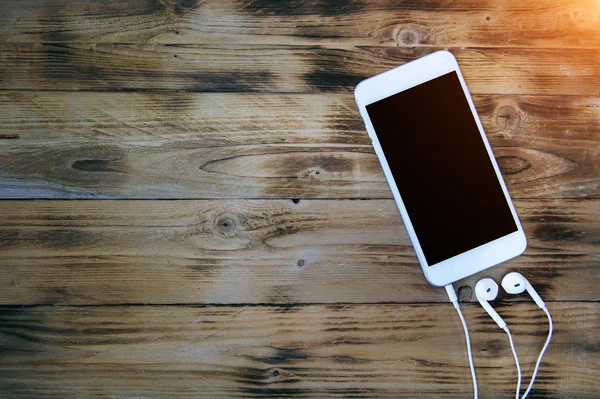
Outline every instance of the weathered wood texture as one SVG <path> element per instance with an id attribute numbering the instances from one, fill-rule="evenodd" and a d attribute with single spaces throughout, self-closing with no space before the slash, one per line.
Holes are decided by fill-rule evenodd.
<path id="1" fill-rule="evenodd" d="M 204 45 L 110 44 L 38 44 L 0 43 L 0 90 L 182 90 L 208 92 L 228 91 L 239 92 L 351 92 L 359 81 L 432 52 L 437 48 L 363 47 L 247 45 L 214 46 Z M 487 49 L 453 48 L 453 52 L 457 57 L 471 92 L 475 94 L 528 94 L 597 95 L 600 88 L 600 49 L 547 49 L 491 48 Z"/>
<path id="2" fill-rule="evenodd" d="M 138 93 L 0 92 L 0 198 L 362 198 L 392 198 L 351 95 L 200 93 Z M 549 197 L 571 198 L 600 196 L 600 101 L 599 97 L 479 95 L 474 100 L 512 196 L 516 198 Z"/>
<path id="3" fill-rule="evenodd" d="M 359 80 L 445 47 L 457 56 L 530 242 L 525 255 L 456 284 L 472 334 L 482 398 L 513 397 L 516 374 L 506 336 L 474 301 L 473 285 L 483 274 L 499 280 L 509 270 L 526 273 L 555 317 L 555 335 L 530 398 L 599 398 L 600 287 L 600 3 L 596 0 L 297 0 L 287 1 L 241 0 L 23 1 L 0 1 L 0 198 L 91 199 L 86 201 L 0 201 L 0 305 L 0 326 L 0 397 L 7 398 L 322 397 L 470 397 L 472 390 L 461 325 L 443 291 L 425 282 L 350 93 Z M 546 333 L 546 318 L 526 295 L 509 297 L 502 292 L 495 305 L 514 333 L 526 383 Z"/>
<path id="4" fill-rule="evenodd" d="M 443 0 L 423 1 L 373 0 L 361 1 L 347 0 L 328 2 L 320 0 L 304 1 L 211 0 L 205 1 L 160 1 L 138 0 L 125 3 L 117 0 L 90 3 L 73 0 L 45 2 L 41 1 L 6 0 L 0 3 L 0 42 L 94 43 L 241 44 L 336 44 L 401 46 L 406 47 L 425 46 L 599 48 L 599 11 L 595 0 L 512 0 L 497 2 L 490 0 L 447 1 Z"/>
<path id="5" fill-rule="evenodd" d="M 351 305 L 216 307 L 66 307 L 0 308 L 0 388 L 4 398 L 42 397 L 49 398 L 80 397 L 90 398 L 239 397 L 311 397 L 412 398 L 417 397 L 460 398 L 471 397 L 470 377 L 460 322 L 450 303 L 425 305 Z M 554 315 L 555 333 L 531 397 L 596 398 L 600 361 L 598 343 L 600 328 L 599 303 L 549 303 L 549 310 Z M 477 304 L 462 306 L 470 326 L 482 398 L 514 397 L 516 372 L 507 337 Z M 547 333 L 547 320 L 534 304 L 494 305 L 508 322 L 513 333 L 525 376 L 529 376 Z"/>
<path id="6" fill-rule="evenodd" d="M 344 201 L 240 200 L 236 201 L 0 201 L 0 302 L 6 304 L 232 303 L 365 302 L 446 302 L 446 291 L 429 285 L 425 280 L 393 200 Z M 515 202 L 530 243 L 525 255 L 483 273 L 499 279 L 510 270 L 519 270 L 529 277 L 546 301 L 598 300 L 600 280 L 599 226 L 600 200 L 523 200 Z M 464 300 L 476 300 L 470 295 L 479 276 L 462 281 Z M 515 296 L 512 300 L 529 300 L 528 296 Z"/>

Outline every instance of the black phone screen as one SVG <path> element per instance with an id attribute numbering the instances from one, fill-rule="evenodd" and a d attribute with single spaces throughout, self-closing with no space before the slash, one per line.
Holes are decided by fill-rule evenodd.
<path id="1" fill-rule="evenodd" d="M 366 108 L 427 261 L 430 266 L 517 231 L 517 227 L 459 80 L 454 71 L 371 104 Z"/>

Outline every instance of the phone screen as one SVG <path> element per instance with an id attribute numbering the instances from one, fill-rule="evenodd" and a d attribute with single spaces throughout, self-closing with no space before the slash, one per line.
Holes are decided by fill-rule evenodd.
<path id="1" fill-rule="evenodd" d="M 454 71 L 366 106 L 370 118 L 428 264 L 431 266 L 516 231 L 517 227 L 499 182 L 457 74 Z"/>

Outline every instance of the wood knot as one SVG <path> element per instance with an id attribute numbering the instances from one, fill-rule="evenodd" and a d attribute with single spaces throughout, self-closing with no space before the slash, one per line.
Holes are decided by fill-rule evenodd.
<path id="1" fill-rule="evenodd" d="M 472 297 L 472 288 L 468 286 L 461 286 L 460 288 L 459 286 L 457 297 L 458 295 L 458 301 L 462 303 L 465 302 L 470 302 Z"/>
<path id="2" fill-rule="evenodd" d="M 532 166 L 528 161 L 522 158 L 514 156 L 500 156 L 495 158 L 501 171 L 503 175 L 511 175 L 520 173 L 531 168 Z"/>
<path id="3" fill-rule="evenodd" d="M 236 229 L 236 224 L 234 220 L 230 217 L 226 216 L 222 216 L 217 218 L 215 222 L 216 228 L 220 233 L 226 236 L 230 236 L 234 234 Z"/>
<path id="4" fill-rule="evenodd" d="M 396 37 L 396 42 L 400 45 L 406 47 L 415 47 L 420 44 L 421 40 L 421 34 L 417 29 L 413 28 L 405 28 L 400 30 Z"/>
<path id="5" fill-rule="evenodd" d="M 496 123 L 498 127 L 502 130 L 514 130 L 519 122 L 519 114 L 517 110 L 512 106 L 506 105 L 499 108 L 496 113 Z"/>

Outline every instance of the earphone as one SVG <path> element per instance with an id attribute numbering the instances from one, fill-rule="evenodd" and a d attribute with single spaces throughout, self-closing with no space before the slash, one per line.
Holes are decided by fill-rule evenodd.
<path id="1" fill-rule="evenodd" d="M 525 399 L 529 393 L 533 385 L 543 356 L 550 342 L 552 335 L 553 325 L 551 316 L 546 307 L 545 303 L 530 283 L 522 274 L 515 272 L 511 272 L 503 278 L 501 284 L 504 290 L 509 294 L 520 294 L 527 291 L 539 308 L 545 312 L 549 321 L 549 332 L 548 337 L 540 353 L 529 385 L 521 399 Z M 508 335 L 518 371 L 518 381 L 516 394 L 516 398 L 519 398 L 521 379 L 521 373 L 520 366 L 510 331 L 503 320 L 489 303 L 496 298 L 498 291 L 498 286 L 495 281 L 489 278 L 486 278 L 479 281 L 476 285 L 475 291 L 478 301 L 498 325 L 498 326 L 506 331 Z"/>
<path id="2" fill-rule="evenodd" d="M 546 313 L 549 323 L 549 330 L 548 337 L 538 357 L 532 377 L 528 387 L 521 399 L 525 399 L 531 390 L 534 383 L 543 356 L 551 340 L 553 329 L 553 324 L 551 316 L 544 302 L 529 282 L 522 274 L 515 272 L 511 272 L 504 277 L 501 284 L 505 292 L 509 294 L 520 294 L 527 291 L 537 305 Z M 522 379 L 520 365 L 512 337 L 506 323 L 490 304 L 488 303 L 496 299 L 499 289 L 497 283 L 493 280 L 489 278 L 485 278 L 477 282 L 475 289 L 477 300 L 497 324 L 502 329 L 507 333 L 517 369 L 518 375 L 518 380 L 515 398 L 519 399 L 521 380 Z M 478 391 L 476 375 L 473 360 L 469 334 L 467 325 L 459 305 L 457 296 L 452 284 L 445 285 L 445 287 L 450 300 L 456 309 L 462 323 L 464 329 L 467 347 L 468 358 L 472 375 L 474 390 L 474 398 L 478 399 Z"/>
<path id="3" fill-rule="evenodd" d="M 512 335 L 509 330 L 506 323 L 493 308 L 488 302 L 492 301 L 496 299 L 499 289 L 497 283 L 490 278 L 485 278 L 477 282 L 475 289 L 476 297 L 478 301 L 481 305 L 498 325 L 502 329 L 507 333 L 517 369 L 518 379 L 515 398 L 519 399 L 522 376 L 519 362 Z"/>
<path id="4" fill-rule="evenodd" d="M 492 307 L 488 302 L 495 300 L 497 296 L 499 290 L 498 286 L 496 282 L 490 278 L 485 278 L 477 282 L 475 289 L 476 297 L 481 305 L 498 325 L 503 330 L 507 325 L 499 315 Z"/>
<path id="5" fill-rule="evenodd" d="M 511 272 L 504 277 L 501 283 L 502 286 L 505 291 L 510 294 L 519 294 L 527 291 L 538 306 L 542 309 L 546 308 L 545 304 L 539 295 L 524 276 L 519 273 L 515 272 Z"/>

